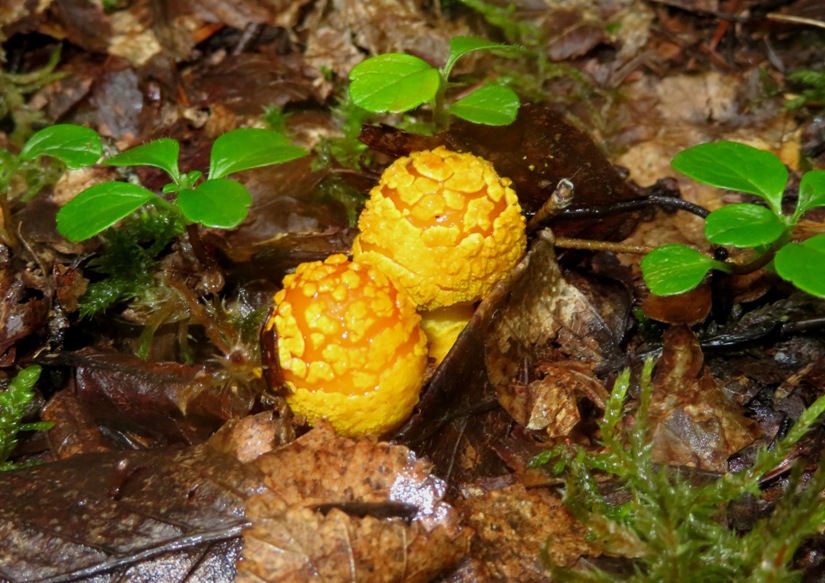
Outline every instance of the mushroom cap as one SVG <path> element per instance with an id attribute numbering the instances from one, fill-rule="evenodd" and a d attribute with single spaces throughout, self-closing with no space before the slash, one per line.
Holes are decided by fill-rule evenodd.
<path id="1" fill-rule="evenodd" d="M 489 162 L 472 154 L 452 152 L 441 146 L 433 150 L 415 152 L 392 163 L 384 172 L 379 182 L 373 189 L 359 220 L 360 233 L 352 246 L 355 260 L 373 264 L 405 287 L 420 309 L 429 310 L 462 302 L 476 302 L 489 292 L 499 279 L 517 264 L 526 249 L 525 221 L 510 180 L 499 176 Z"/>
<path id="2" fill-rule="evenodd" d="M 278 359 L 285 383 L 290 392 L 286 398 L 294 412 L 305 416 L 311 425 L 322 418 L 327 418 L 339 433 L 349 436 L 386 433 L 399 425 L 408 417 L 418 400 L 427 361 L 426 338 L 420 327 L 420 318 L 408 294 L 374 266 L 348 260 L 346 256 L 338 254 L 321 261 L 300 264 L 295 273 L 285 276 L 282 290 L 275 294 L 275 306 L 265 326 L 264 334 L 277 333 Z"/>

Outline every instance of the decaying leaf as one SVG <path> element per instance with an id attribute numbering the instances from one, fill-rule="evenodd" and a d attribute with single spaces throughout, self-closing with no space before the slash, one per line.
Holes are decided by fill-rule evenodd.
<path id="1" fill-rule="evenodd" d="M 364 580 L 377 581 L 426 581 L 456 563 L 466 552 L 470 531 L 460 525 L 458 513 L 442 500 L 447 484 L 430 474 L 430 464 L 418 458 L 407 448 L 366 439 L 352 440 L 337 436 L 331 428 L 322 424 L 297 440 L 256 460 L 255 465 L 264 472 L 266 490 L 247 501 L 246 514 L 252 524 L 244 533 L 245 548 L 243 558 L 238 564 L 238 581 L 247 583 L 258 581 Z"/>
<path id="2" fill-rule="evenodd" d="M 552 564 L 570 566 L 582 555 L 598 555 L 599 551 L 586 540 L 587 529 L 573 517 L 563 504 L 560 496 L 545 489 L 527 489 L 518 484 L 466 498 L 458 507 L 469 514 L 467 522 L 474 530 L 471 555 L 452 576 L 448 581 L 552 581 L 541 560 L 543 554 Z"/>
<path id="3" fill-rule="evenodd" d="M 628 298 L 615 290 L 599 294 L 585 293 L 566 281 L 556 262 L 551 236 L 542 236 L 536 241 L 525 259 L 485 298 L 424 391 L 417 410 L 394 437 L 401 442 L 415 445 L 416 451 L 428 456 L 436 466 L 438 475 L 462 482 L 498 475 L 513 467 L 512 452 L 526 450 L 512 442 L 522 440 L 513 430 L 513 418 L 525 426 L 539 427 L 547 422 L 545 431 L 552 435 L 561 435 L 579 420 L 576 402 L 584 396 L 598 404 L 606 395 L 592 368 L 607 359 L 622 359 L 619 343 L 623 334 L 629 306 Z M 534 385 L 535 395 L 523 389 L 528 383 L 545 378 L 554 366 L 567 366 L 575 381 L 572 385 L 561 378 Z M 505 407 L 509 415 L 501 411 L 500 405 Z"/>
<path id="4" fill-rule="evenodd" d="M 653 379 L 654 388 L 649 419 L 653 430 L 653 460 L 662 463 L 687 466 L 714 472 L 725 472 L 727 457 L 753 442 L 759 434 L 756 424 L 745 417 L 739 406 L 728 400 L 710 371 L 704 367 L 702 350 L 690 328 L 679 326 L 668 329 L 664 339 L 664 349 Z"/>
<path id="5" fill-rule="evenodd" d="M 450 36 L 468 34 L 468 26 L 459 22 L 440 22 L 438 27 L 434 26 L 433 12 L 424 3 L 414 0 L 378 0 L 368 3 L 351 0 L 334 0 L 316 3 L 315 11 L 307 19 L 308 33 L 306 56 L 307 63 L 319 70 L 328 69 L 343 78 L 349 73 L 350 69 L 364 58 L 364 51 L 372 55 L 397 52 L 411 52 L 435 64 L 446 61 Z"/>

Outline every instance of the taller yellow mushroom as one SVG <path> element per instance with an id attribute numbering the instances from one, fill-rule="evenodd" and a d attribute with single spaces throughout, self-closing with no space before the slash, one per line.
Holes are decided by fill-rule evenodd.
<path id="1" fill-rule="evenodd" d="M 500 177 L 490 162 L 469 153 L 458 153 L 439 146 L 435 150 L 415 152 L 392 163 L 384 172 L 378 184 L 372 190 L 358 223 L 360 231 L 352 250 L 354 259 L 375 265 L 407 290 L 420 309 L 429 310 L 460 303 L 479 301 L 522 258 L 526 247 L 525 220 L 509 179 Z"/>

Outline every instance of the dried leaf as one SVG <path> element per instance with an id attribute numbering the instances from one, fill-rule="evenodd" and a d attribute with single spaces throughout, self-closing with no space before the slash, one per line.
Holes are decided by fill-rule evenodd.
<path id="1" fill-rule="evenodd" d="M 467 522 L 475 531 L 472 541 L 470 557 L 448 581 L 552 581 L 549 574 L 542 565 L 541 556 L 546 556 L 553 564 L 570 566 L 582 555 L 598 555 L 599 551 L 586 540 L 587 528 L 575 520 L 563 504 L 560 496 L 545 489 L 527 489 L 521 485 L 514 485 L 463 500 L 458 507 L 469 514 Z"/>
<path id="2" fill-rule="evenodd" d="M 581 419 L 579 411 L 579 402 L 585 397 L 602 409 L 609 395 L 601 382 L 584 364 L 573 362 L 558 362 L 556 363 L 542 363 L 536 367 L 534 374 L 540 374 L 540 378 L 525 385 L 516 381 L 508 385 L 499 392 L 499 398 L 502 405 L 520 424 L 528 429 L 545 431 L 550 437 L 562 437 L 568 435 Z"/>
<path id="3" fill-rule="evenodd" d="M 606 394 L 591 368 L 606 359 L 620 357 L 619 344 L 625 332 L 624 325 L 618 329 L 611 328 L 601 313 L 602 306 L 594 305 L 582 291 L 565 280 L 556 262 L 551 238 L 540 236 L 523 262 L 510 274 L 508 301 L 499 309 L 486 341 L 486 360 L 488 373 L 503 407 L 521 424 L 531 428 L 544 429 L 551 435 L 566 435 L 578 421 L 577 399 L 584 394 L 599 404 L 603 404 Z M 556 362 L 569 359 L 589 364 L 591 371 L 582 366 L 575 368 L 554 366 Z M 605 297 L 602 305 L 612 307 L 612 303 L 625 303 L 624 312 L 630 307 L 620 297 L 610 301 Z"/>
<path id="4" fill-rule="evenodd" d="M 297 440 L 257 460 L 254 464 L 264 472 L 267 490 L 249 500 L 246 512 L 253 525 L 244 532 L 245 547 L 243 560 L 238 563 L 238 582 L 270 581 L 351 580 L 389 581 L 427 581 L 459 560 L 467 550 L 469 531 L 459 525 L 459 514 L 442 500 L 447 485 L 430 474 L 430 466 L 404 447 L 363 439 L 356 441 L 337 436 L 329 426 L 321 425 Z M 416 509 L 413 520 L 405 519 L 407 507 Z M 364 512 L 384 508 L 381 518 Z M 359 510 L 353 515 L 346 513 L 356 502 Z"/>
<path id="5" fill-rule="evenodd" d="M 626 291 L 591 295 L 601 298 L 597 307 L 584 293 L 564 279 L 556 262 L 552 242 L 542 236 L 536 241 L 525 259 L 481 303 L 449 354 L 438 368 L 422 396 L 416 412 L 396 434 L 394 439 L 415 445 L 416 451 L 429 457 L 435 465 L 440 476 L 459 482 L 473 481 L 481 476 L 497 476 L 507 470 L 500 452 L 525 451 L 511 442 L 524 439 L 513 432 L 512 418 L 528 424 L 535 403 L 524 400 L 523 381 L 546 376 L 539 367 L 570 359 L 585 362 L 579 388 L 559 386 L 558 400 L 575 402 L 583 394 L 598 403 L 605 395 L 591 369 L 606 358 L 615 360 L 623 357 L 619 347 L 630 305 Z M 539 402 L 536 419 L 549 416 L 544 402 Z M 563 419 L 569 420 L 572 413 L 569 404 L 564 410 Z M 503 414 L 498 403 L 507 408 L 510 415 Z"/>
<path id="6" fill-rule="evenodd" d="M 30 279 L 23 270 L 19 270 L 9 263 L 0 267 L 0 358 L 5 357 L 3 366 L 8 366 L 14 362 L 14 346 L 21 340 L 40 330 L 49 315 L 50 303 L 49 291 L 43 286 L 38 285 L 34 290 L 25 280 Z"/>

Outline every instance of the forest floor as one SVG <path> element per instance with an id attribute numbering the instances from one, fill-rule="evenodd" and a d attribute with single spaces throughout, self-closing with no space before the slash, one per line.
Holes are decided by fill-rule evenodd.
<path id="1" fill-rule="evenodd" d="M 0 229 L 0 369 L 8 386 L 20 371 L 42 367 L 19 411 L 0 400 L 0 449 L 9 471 L 0 472 L 0 580 L 17 581 L 727 581 L 825 581 L 825 469 L 819 470 L 825 431 L 815 420 L 825 405 L 825 303 L 764 269 L 737 275 L 714 273 L 688 294 L 651 296 L 639 268 L 644 251 L 675 242 L 727 259 L 706 241 L 703 213 L 680 210 L 667 199 L 708 211 L 757 198 L 693 181 L 671 168 L 673 156 L 692 146 L 726 139 L 774 153 L 790 170 L 783 205 L 795 205 L 803 172 L 825 168 L 825 8 L 818 0 L 516 1 L 333 0 L 29 1 L 0 4 L 0 187 L 4 188 Z M 285 275 L 301 263 L 350 252 L 368 193 L 392 159 L 441 145 L 483 156 L 512 181 L 529 225 L 526 257 L 484 298 L 443 363 L 429 363 L 419 405 L 402 426 L 383 436 L 351 439 L 293 414 L 269 372 L 274 365 L 261 330 Z M 102 135 L 106 157 L 163 137 L 179 141 L 181 170 L 207 171 L 214 139 L 241 126 L 277 129 L 310 155 L 236 175 L 253 197 L 247 218 L 233 230 L 179 225 L 156 209 L 138 213 L 85 242 L 69 242 L 54 227 L 57 210 L 84 189 L 107 180 L 128 181 L 160 194 L 165 174 L 156 166 L 66 168 L 51 159 L 24 164 L 16 156 L 36 130 L 58 123 L 84 124 Z M 484 82 L 507 85 L 523 102 L 513 124 L 491 127 L 454 119 L 437 128 L 428 104 L 408 113 L 370 114 L 348 99 L 349 70 L 369 56 L 407 52 L 439 67 L 460 35 L 520 46 L 521 52 L 477 51 L 458 60 L 448 94 L 454 98 Z M 533 218 L 565 179 L 573 183 L 573 203 L 541 221 Z M 799 242 L 824 232 L 822 208 L 804 214 L 791 235 Z M 48 422 L 19 432 L 21 422 Z"/>

